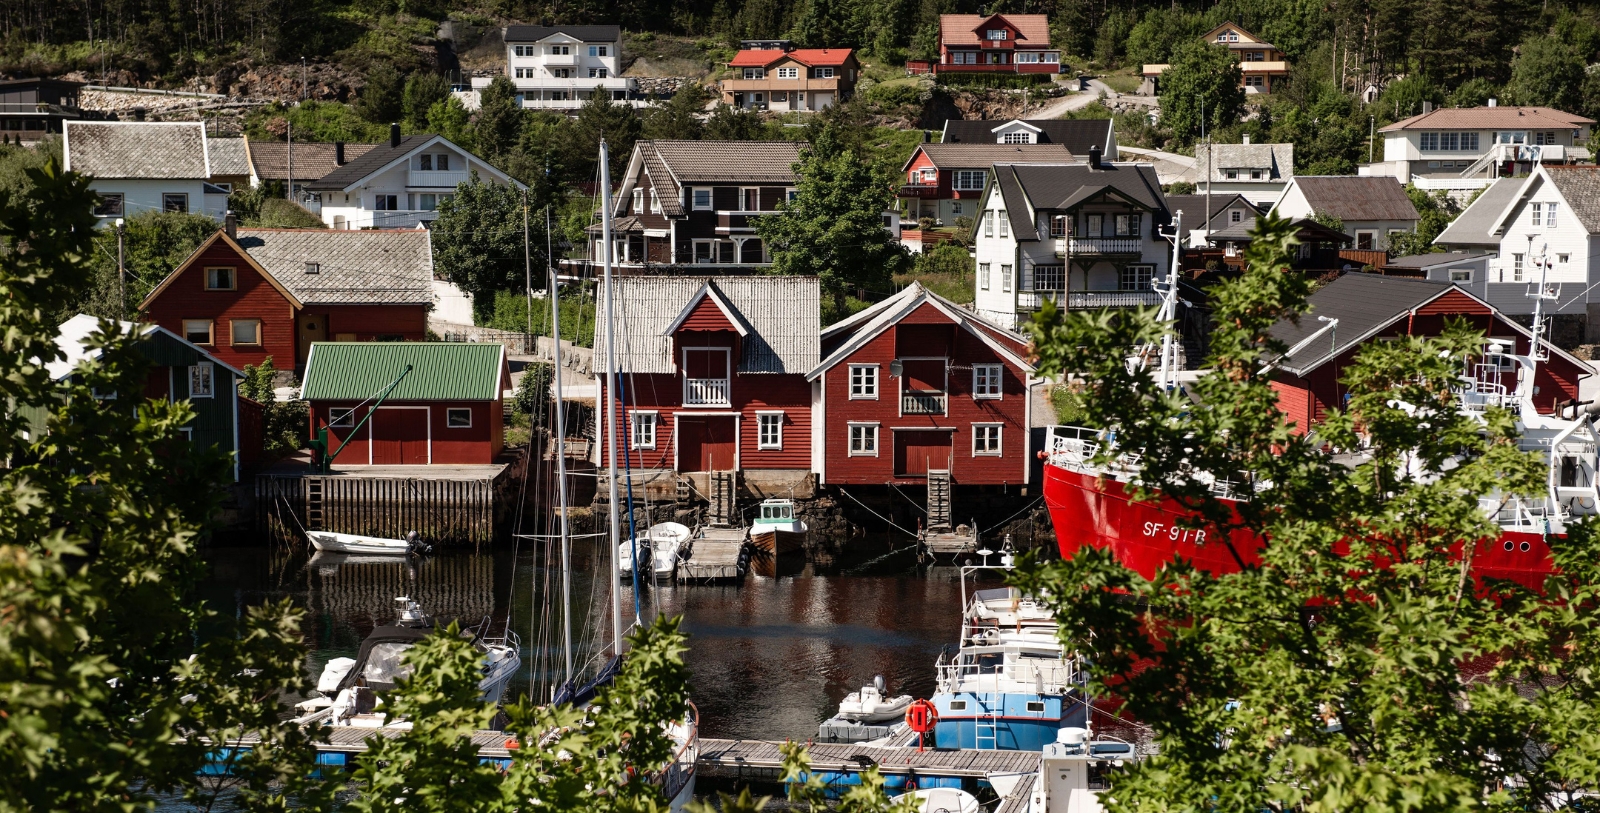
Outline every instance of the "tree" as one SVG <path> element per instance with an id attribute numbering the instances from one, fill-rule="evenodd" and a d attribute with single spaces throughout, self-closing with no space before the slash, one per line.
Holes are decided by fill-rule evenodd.
<path id="1" fill-rule="evenodd" d="M 276 395 L 277 373 L 270 355 L 259 365 L 246 365 L 243 369 L 244 375 L 239 385 L 239 395 L 263 405 L 263 454 L 270 459 L 277 459 L 295 452 L 306 445 L 308 407 L 304 400 L 278 400 Z"/>
<path id="2" fill-rule="evenodd" d="M 703 137 L 705 127 L 700 118 L 708 101 L 712 98 L 712 93 L 699 83 L 687 83 L 679 88 L 670 99 L 658 100 L 643 114 L 642 137 L 653 139 L 697 140 Z"/>
<path id="3" fill-rule="evenodd" d="M 107 318 L 127 319 L 150 291 L 188 258 L 199 245 L 217 231 L 217 223 L 208 216 L 187 213 L 143 211 L 126 218 L 124 233 L 124 265 L 126 269 L 126 310 L 120 308 L 117 263 L 117 237 L 115 229 L 108 224 L 94 233 L 94 252 L 89 259 L 94 268 L 93 282 L 79 289 L 74 297 L 63 303 L 64 310 L 49 315 L 56 324 L 80 312 Z"/>
<path id="4" fill-rule="evenodd" d="M 0 263 L 0 328 L 7 350 L 0 354 L 0 455 L 9 463 L 0 478 L 6 498 L 0 502 L 0 603 L 6 620 L 0 626 L 0 803 L 13 809 L 121 811 L 151 806 L 157 793 L 177 792 L 204 808 L 220 793 L 236 791 L 243 807 L 281 809 L 288 793 L 310 810 L 329 809 L 332 797 L 311 777 L 315 756 L 306 731 L 284 722 L 283 692 L 305 692 L 299 624 L 302 614 L 286 601 L 253 608 L 238 621 L 210 612 L 195 595 L 203 567 L 193 548 L 217 507 L 231 467 L 226 455 L 192 446 L 182 433 L 195 414 L 186 402 L 144 398 L 148 368 L 133 336 L 106 322 L 88 341 L 99 357 L 79 363 L 67 379 L 55 382 L 44 363 L 59 359 L 56 324 L 45 317 L 73 299 L 90 279 L 94 229 L 88 180 L 49 165 L 29 171 L 31 190 L 27 195 L 0 194 L 0 241 L 11 248 Z M 248 731 L 264 738 L 248 752 L 218 752 L 210 742 L 225 742 Z M 203 784 L 197 772 L 215 758 L 230 775 L 221 784 Z M 202 625 L 218 633 L 197 644 Z M 109 408 L 104 394 L 115 393 L 117 408 Z"/>
<path id="5" fill-rule="evenodd" d="M 469 181 L 459 186 L 454 197 L 443 202 L 432 232 L 436 262 L 443 275 L 472 297 L 475 314 L 482 320 L 492 313 L 496 291 L 522 291 L 526 286 L 526 267 L 524 251 L 524 200 L 522 191 L 510 185 L 483 183 L 474 173 Z M 528 250 L 535 273 L 539 275 L 546 266 L 543 219 L 530 214 Z"/>
<path id="6" fill-rule="evenodd" d="M 1556 37 L 1540 35 L 1525 40 L 1511 64 L 1511 78 L 1506 90 L 1516 104 L 1546 106 L 1568 111 L 1576 110 L 1582 102 L 1582 91 L 1586 76 L 1583 56 L 1566 43 Z"/>
<path id="7" fill-rule="evenodd" d="M 1600 536 L 1593 521 L 1578 524 L 1553 548 L 1557 572 L 1538 591 L 1515 583 L 1474 579 L 1464 564 L 1477 546 L 1498 545 L 1500 529 L 1478 500 L 1545 493 L 1545 463 L 1517 448 L 1515 416 L 1496 408 L 1476 417 L 1459 408 L 1455 393 L 1462 365 L 1483 353 L 1484 338 L 1457 322 L 1440 335 L 1373 343 L 1340 371 L 1347 398 L 1310 437 L 1284 424 L 1271 381 L 1273 364 L 1288 348 L 1268 332 L 1282 318 L 1304 318 L 1311 281 L 1288 271 L 1294 244 L 1290 223 L 1268 215 L 1254 228 L 1243 275 L 1210 288 L 1214 331 L 1206 369 L 1187 394 L 1167 391 L 1125 361 L 1129 347 L 1155 342 L 1168 327 L 1141 312 L 1067 313 L 1047 307 L 1029 327 L 1041 371 L 1082 381 L 1087 423 L 1115 429 L 1117 449 L 1131 451 L 1138 499 L 1158 490 L 1192 510 L 1186 522 L 1240 561 L 1238 572 L 1217 575 L 1178 560 L 1148 579 L 1121 566 L 1109 552 L 1086 548 L 1065 562 L 1027 567 L 1016 584 L 1047 602 L 1090 664 L 1091 692 L 1151 727 L 1160 754 L 1125 768 L 1102 799 L 1110 811 L 1200 810 L 1411 811 L 1553 810 L 1600 781 L 1596 662 L 1600 635 L 1585 609 L 1600 599 Z M 1210 474 L 1249 478 L 1249 500 L 1225 504 L 1210 493 Z M 1233 530 L 1265 541 L 1254 561 L 1234 545 Z"/>
<path id="8" fill-rule="evenodd" d="M 759 115 L 753 111 L 719 103 L 708 118 L 704 127 L 704 137 L 709 140 L 726 140 L 745 141 L 762 139 L 765 133 L 765 127 Z"/>
<path id="9" fill-rule="evenodd" d="M 614 181 L 619 181 L 631 157 L 633 146 L 641 131 L 640 119 L 632 107 L 612 101 L 608 91 L 596 87 L 591 97 L 577 112 L 570 135 L 565 144 L 563 164 L 568 168 L 569 178 L 577 180 L 598 180 L 595 170 L 597 164 L 599 143 L 603 139 L 607 142 L 610 156 L 610 173 Z"/>
<path id="10" fill-rule="evenodd" d="M 449 95 L 433 104 L 428 111 L 428 128 L 432 133 L 440 135 L 461 146 L 470 150 L 475 148 L 475 140 L 469 114 L 458 97 Z"/>
<path id="11" fill-rule="evenodd" d="M 359 94 L 355 107 L 357 112 L 363 119 L 376 124 L 387 124 L 399 121 L 403 111 L 403 96 L 405 80 L 392 63 L 386 61 L 377 63 L 367 74 L 366 83 Z"/>
<path id="12" fill-rule="evenodd" d="M 407 77 L 402 94 L 402 109 L 404 120 L 411 132 L 425 132 L 429 126 L 428 115 L 432 106 L 449 95 L 449 84 L 444 76 L 428 71 L 417 71 Z"/>
<path id="13" fill-rule="evenodd" d="M 818 275 L 824 295 L 832 299 L 834 315 L 846 313 L 846 297 L 857 288 L 883 292 L 890 290 L 892 275 L 907 266 L 906 252 L 883 225 L 882 214 L 893 206 L 895 189 L 893 177 L 874 168 L 855 151 L 840 146 L 833 128 L 825 128 L 803 152 L 796 167 L 796 195 L 781 206 L 781 214 L 757 218 L 754 227 L 771 252 L 776 273 Z"/>
<path id="14" fill-rule="evenodd" d="M 497 75 L 480 94 L 481 101 L 474 128 L 477 146 L 483 157 L 493 160 L 503 158 L 517 146 L 526 114 L 520 103 L 515 85 L 505 75 Z"/>
<path id="15" fill-rule="evenodd" d="M 1393 256 L 1406 256 L 1443 251 L 1443 247 L 1435 245 L 1434 241 L 1462 211 L 1462 207 L 1442 190 L 1431 193 L 1407 183 L 1405 190 L 1419 214 L 1419 221 L 1415 230 L 1392 235 L 1389 239 L 1389 250 Z"/>
<path id="16" fill-rule="evenodd" d="M 1162 121 L 1181 144 L 1190 144 L 1201 135 L 1203 129 L 1208 132 L 1237 123 L 1243 109 L 1244 99 L 1240 69 L 1228 50 L 1199 40 L 1192 40 L 1175 46 L 1172 53 L 1172 61 L 1160 78 L 1160 104 Z"/>

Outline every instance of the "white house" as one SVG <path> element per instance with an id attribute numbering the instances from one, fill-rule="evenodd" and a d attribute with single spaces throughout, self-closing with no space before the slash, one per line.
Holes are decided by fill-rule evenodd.
<path id="1" fill-rule="evenodd" d="M 1488 185 L 1497 177 L 1525 175 L 1536 165 L 1571 163 L 1589 158 L 1588 150 L 1576 145 L 1587 140 L 1594 120 L 1551 108 L 1500 106 L 1492 98 L 1487 107 L 1430 109 L 1418 115 L 1381 128 L 1378 132 L 1383 139 L 1383 161 L 1360 167 L 1362 175 L 1386 175 L 1425 189 L 1475 190 Z"/>
<path id="2" fill-rule="evenodd" d="M 1295 176 L 1271 211 L 1290 220 L 1311 219 L 1321 215 L 1340 219 L 1345 233 L 1354 239 L 1356 250 L 1387 250 L 1390 235 L 1415 230 L 1420 217 L 1403 187 L 1392 178 L 1356 176 Z"/>
<path id="3" fill-rule="evenodd" d="M 621 61 L 622 39 L 618 25 L 542 26 L 536 25 L 511 25 L 503 29 L 507 60 L 506 74 L 516 87 L 524 107 L 542 109 L 575 109 L 583 105 L 597 91 L 609 94 L 614 101 L 630 102 L 637 93 L 637 80 L 622 76 Z M 474 78 L 474 90 L 480 91 L 492 81 L 487 78 Z"/>
<path id="4" fill-rule="evenodd" d="M 1171 260 L 1171 245 L 1158 231 L 1170 221 L 1169 209 L 1152 165 L 1103 162 L 1098 149 L 1090 151 L 1088 164 L 996 164 L 974 228 L 976 261 L 975 310 L 984 318 L 1011 329 L 1026 319 L 1047 299 L 1075 308 L 1151 306 L 1159 301 L 1151 280 L 1167 273 Z"/>
<path id="5" fill-rule="evenodd" d="M 457 186 L 467 181 L 475 172 L 482 182 L 524 186 L 493 166 L 442 136 L 422 134 L 401 137 L 398 125 L 392 125 L 389 142 L 377 145 L 305 186 L 320 197 L 320 211 L 323 221 L 334 229 L 410 228 L 436 220 L 440 203 L 454 196 Z"/>
<path id="6" fill-rule="evenodd" d="M 91 187 L 102 199 L 94 211 L 103 224 L 149 211 L 186 212 L 209 215 L 221 222 L 227 208 L 228 189 L 211 183 L 213 176 L 204 124 L 199 122 L 152 123 L 142 122 L 92 122 L 70 121 L 64 125 L 63 148 L 65 169 L 91 176 Z"/>
<path id="7" fill-rule="evenodd" d="M 1294 144 L 1251 144 L 1247 134 L 1242 144 L 1199 144 L 1195 145 L 1194 178 L 1197 191 L 1223 195 L 1238 194 L 1255 204 L 1268 206 L 1278 199 L 1294 176 Z"/>

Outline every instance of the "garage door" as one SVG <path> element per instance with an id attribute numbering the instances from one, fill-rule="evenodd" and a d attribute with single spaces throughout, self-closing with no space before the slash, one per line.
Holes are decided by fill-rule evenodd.
<path id="1" fill-rule="evenodd" d="M 372 465 L 427 465 L 429 461 L 429 410 L 425 407 L 379 407 L 372 419 Z"/>
<path id="2" fill-rule="evenodd" d="M 949 470 L 953 431 L 894 431 L 895 476 L 925 476 L 929 470 Z"/>
<path id="3" fill-rule="evenodd" d="M 683 471 L 726 471 L 734 469 L 735 445 L 735 420 L 733 416 L 678 417 L 679 451 L 679 468 Z"/>

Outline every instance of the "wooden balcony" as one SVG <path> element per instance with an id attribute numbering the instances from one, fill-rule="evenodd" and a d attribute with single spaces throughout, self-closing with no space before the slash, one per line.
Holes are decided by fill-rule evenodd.
<path id="1" fill-rule="evenodd" d="M 760 217 L 775 214 L 776 211 L 723 210 L 716 213 L 717 220 L 715 229 L 718 234 L 747 233 L 754 233 L 754 220 Z"/>
<path id="2" fill-rule="evenodd" d="M 762 79 L 745 79 L 741 78 L 721 80 L 717 85 L 722 92 L 772 92 L 837 91 L 839 87 L 839 78 L 817 79 L 810 78 L 780 79 L 770 75 Z"/>
<path id="3" fill-rule="evenodd" d="M 1144 243 L 1142 237 L 1132 236 L 1117 237 L 1075 237 L 1070 239 L 1070 254 L 1077 256 L 1142 256 Z M 1057 240 L 1057 255 L 1062 256 L 1062 244 L 1069 241 Z"/>
<path id="4" fill-rule="evenodd" d="M 697 378 L 685 378 L 683 406 L 717 406 L 726 407 L 730 405 L 730 381 L 726 378 L 703 379 Z"/>
<path id="5" fill-rule="evenodd" d="M 937 391 L 907 391 L 902 394 L 902 415 L 941 415 L 945 413 L 946 399 L 946 393 Z"/>
<path id="6" fill-rule="evenodd" d="M 906 198 L 931 199 L 938 198 L 940 188 L 938 183 L 911 183 L 900 186 L 899 197 Z"/>
<path id="7" fill-rule="evenodd" d="M 934 74 L 949 73 L 1005 73 L 1028 74 L 1050 74 L 1060 72 L 1061 67 L 1060 63 L 1028 63 L 982 64 L 937 63 L 932 66 Z"/>

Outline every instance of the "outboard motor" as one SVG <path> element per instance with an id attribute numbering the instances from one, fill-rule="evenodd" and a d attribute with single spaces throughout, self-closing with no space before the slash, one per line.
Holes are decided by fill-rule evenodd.
<path id="1" fill-rule="evenodd" d="M 405 538 L 407 542 L 409 551 L 416 554 L 423 555 L 431 554 L 433 551 L 433 547 L 421 539 L 419 532 L 412 530 L 407 533 Z"/>

